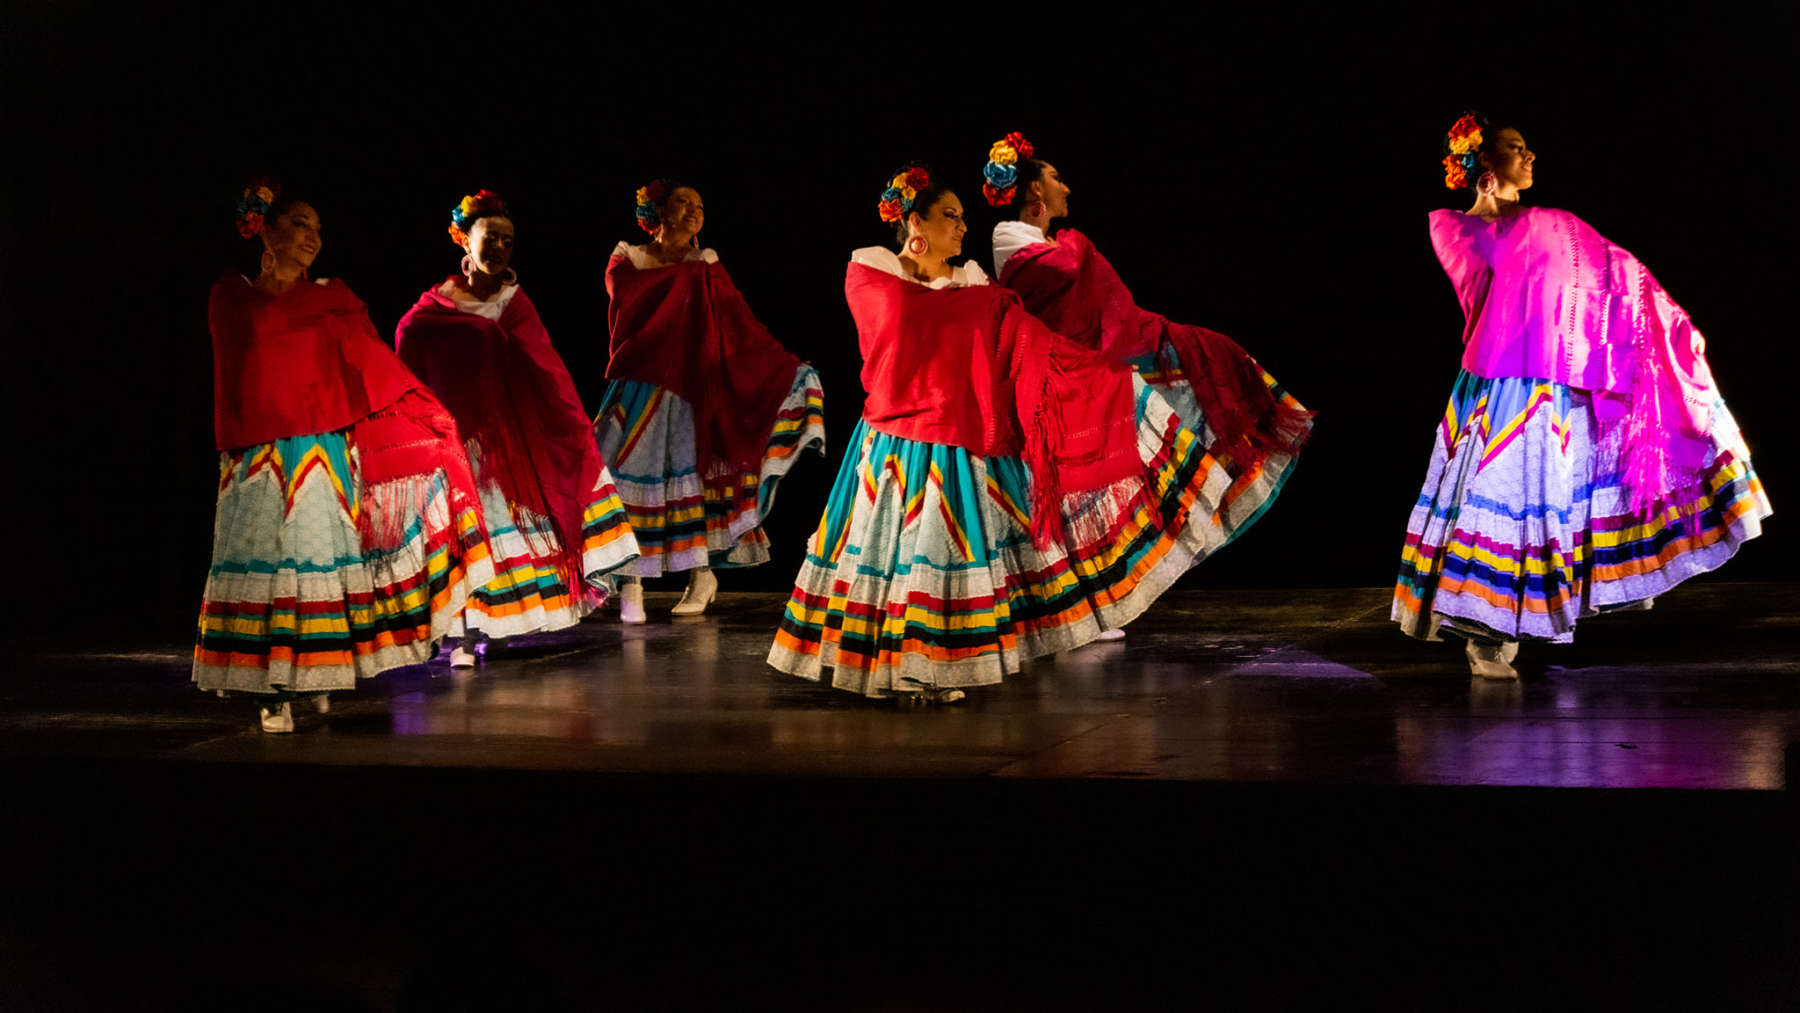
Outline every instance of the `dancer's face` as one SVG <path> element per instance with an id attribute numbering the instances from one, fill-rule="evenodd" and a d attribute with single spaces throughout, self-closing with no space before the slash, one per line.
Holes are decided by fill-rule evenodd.
<path id="1" fill-rule="evenodd" d="M 963 238 L 967 230 L 961 202 L 954 193 L 945 192 L 924 216 L 914 212 L 908 216 L 909 234 L 924 236 L 928 242 L 931 255 L 945 258 L 960 255 Z"/>
<path id="2" fill-rule="evenodd" d="M 670 195 L 660 211 L 661 221 L 667 229 L 689 235 L 698 235 L 704 224 L 704 206 L 699 194 L 690 187 L 677 187 Z"/>
<path id="3" fill-rule="evenodd" d="M 294 202 L 266 224 L 262 236 L 266 248 L 279 262 L 296 265 L 303 270 L 310 269 L 322 246 L 319 216 L 312 206 L 303 202 Z"/>
<path id="4" fill-rule="evenodd" d="M 1034 185 L 1039 187 L 1039 197 L 1043 202 L 1050 217 L 1068 216 L 1069 211 L 1068 199 L 1071 191 L 1069 187 L 1063 182 L 1057 169 L 1049 163 L 1044 162 L 1040 178 Z"/>
<path id="5" fill-rule="evenodd" d="M 1492 149 L 1481 156 L 1481 162 L 1495 175 L 1497 183 L 1522 191 L 1531 187 L 1533 180 L 1533 165 L 1536 155 L 1527 146 L 1521 134 L 1513 128 L 1502 128 L 1498 133 Z"/>
<path id="6" fill-rule="evenodd" d="M 476 220 L 468 234 L 468 251 L 475 266 L 482 272 L 491 276 L 500 276 L 507 270 L 513 253 L 515 236 L 513 222 L 503 215 L 489 215 Z"/>

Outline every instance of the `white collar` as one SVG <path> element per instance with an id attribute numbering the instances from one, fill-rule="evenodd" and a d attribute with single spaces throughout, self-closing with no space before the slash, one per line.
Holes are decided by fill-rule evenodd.
<path id="1" fill-rule="evenodd" d="M 1005 264 L 1018 252 L 1028 246 L 1048 242 L 1045 232 L 1036 226 L 1019 220 L 998 222 L 994 227 L 992 245 L 996 278 L 1003 275 Z"/>
<path id="2" fill-rule="evenodd" d="M 636 269 L 643 270 L 672 266 L 651 256 L 646 244 L 631 244 L 622 241 L 615 248 L 611 256 L 618 257 L 626 257 Z M 715 251 L 710 248 L 692 248 L 685 252 L 683 262 L 692 262 L 698 260 L 710 263 L 717 263 L 719 259 Z"/>
<path id="3" fill-rule="evenodd" d="M 515 283 L 503 283 L 498 297 L 491 301 L 463 299 L 452 296 L 450 301 L 455 308 L 461 311 L 497 321 L 501 318 L 507 305 L 520 287 Z"/>
<path id="4" fill-rule="evenodd" d="M 934 289 L 988 285 L 990 280 L 978 265 L 972 262 L 953 267 L 950 276 L 933 280 L 928 283 L 921 282 L 905 270 L 897 253 L 887 247 L 866 247 L 852 251 L 851 262 L 881 270 L 910 282 Z"/>

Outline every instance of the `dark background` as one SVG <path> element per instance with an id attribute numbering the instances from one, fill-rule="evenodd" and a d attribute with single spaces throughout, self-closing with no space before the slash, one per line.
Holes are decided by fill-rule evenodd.
<path id="1" fill-rule="evenodd" d="M 992 139 L 1021 129 L 1073 187 L 1071 223 L 1093 237 L 1147 308 L 1230 333 L 1319 416 L 1317 435 L 1276 507 L 1240 542 L 1185 578 L 1185 587 L 1381 585 L 1393 580 L 1402 536 L 1460 352 L 1461 315 L 1427 241 L 1425 212 L 1466 200 L 1441 188 L 1440 135 L 1466 105 L 1518 124 L 1539 157 L 1530 203 L 1569 208 L 1645 261 L 1706 334 L 1713 368 L 1779 508 L 1794 457 L 1787 435 L 1793 356 L 1793 7 L 1769 2 L 1680 11 L 1513 6 L 1494 16 L 1448 4 L 1431 20 L 1370 17 L 1333 4 L 1182 15 L 1052 14 L 1050 8 L 920 7 L 826 21 L 671 8 L 425 10 L 389 21 L 320 8 L 290 11 L 240 6 L 205 15 L 141 8 L 128 21 L 92 4 L 12 6 L 3 48 L 12 106 L 3 245 L 18 447 L 12 540 L 30 579 L 33 629 L 186 637 L 206 571 L 215 485 L 206 290 L 223 271 L 255 271 L 257 249 L 232 231 L 232 204 L 245 179 L 268 172 L 312 199 L 326 237 L 314 274 L 344 277 L 386 335 L 420 291 L 456 268 L 446 213 L 462 194 L 487 186 L 508 198 L 521 236 L 516 266 L 590 408 L 600 400 L 606 356 L 604 262 L 617 240 L 637 241 L 632 191 L 657 174 L 691 182 L 708 204 L 705 234 L 764 323 L 824 376 L 831 457 L 798 465 L 769 524 L 776 561 L 724 577 L 725 589 L 787 589 L 861 406 L 856 339 L 840 290 L 848 251 L 890 239 L 874 212 L 885 178 L 905 159 L 925 158 L 961 187 L 973 223 L 964 252 L 992 269 L 978 173 Z M 1721 577 L 1786 580 L 1797 551 L 1780 518 Z"/>

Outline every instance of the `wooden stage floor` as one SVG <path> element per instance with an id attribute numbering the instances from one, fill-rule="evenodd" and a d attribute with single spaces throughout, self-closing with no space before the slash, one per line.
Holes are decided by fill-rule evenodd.
<path id="1" fill-rule="evenodd" d="M 0 685 L 0 756 L 111 756 L 172 761 L 429 766 L 788 776 L 1111 778 L 1587 787 L 1782 788 L 1784 748 L 1800 739 L 1800 585 L 1714 583 L 1683 587 L 1649 611 L 1585 620 L 1576 644 L 1527 646 L 1516 685 L 1469 678 L 1456 641 L 1433 645 L 1404 639 L 1387 619 L 1387 592 L 1376 589 L 1171 593 L 1129 629 L 1127 638 L 1036 661 L 1021 675 L 948 707 L 910 708 L 864 699 L 777 673 L 762 662 L 784 599 L 774 594 L 725 594 L 706 618 L 676 622 L 666 614 L 674 596 L 650 594 L 651 624 L 624 628 L 610 610 L 569 631 L 521 639 L 495 649 L 477 670 L 408 669 L 335 695 L 327 718 L 297 707 L 300 730 L 290 737 L 260 734 L 250 703 L 201 695 L 188 684 L 187 647 L 173 637 L 146 649 L 58 653 L 25 660 Z"/>
<path id="2" fill-rule="evenodd" d="M 731 593 L 701 621 L 670 622 L 671 595 L 650 595 L 651 624 L 621 629 L 610 612 L 568 632 L 504 646 L 468 675 L 439 665 L 382 676 L 284 737 L 260 733 L 250 704 L 192 690 L 182 636 L 17 656 L 0 679 L 0 862 L 0 1010 L 233 1009 L 362 1011 L 766 1007 L 848 1010 L 1147 1009 L 1793 1009 L 1800 992 L 1800 811 L 1793 788 L 1800 719 L 1800 585 L 1693 583 L 1644 612 L 1591 620 L 1574 646 L 1526 648 L 1517 685 L 1470 680 L 1455 644 L 1416 644 L 1394 631 L 1383 590 L 1208 591 L 1171 593 L 1115 643 L 1034 662 L 1026 674 L 953 706 L 918 709 L 865 700 L 776 673 L 762 664 L 781 597 Z"/>

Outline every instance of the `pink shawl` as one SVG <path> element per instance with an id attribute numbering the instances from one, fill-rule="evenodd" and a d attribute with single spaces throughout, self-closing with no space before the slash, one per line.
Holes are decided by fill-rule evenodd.
<path id="1" fill-rule="evenodd" d="M 1566 211 L 1530 207 L 1493 223 L 1450 209 L 1430 214 L 1430 233 L 1436 254 L 1456 289 L 1465 317 L 1463 368 L 1480 377 L 1544 378 L 1592 393 L 1603 434 L 1621 431 L 1626 481 L 1634 511 L 1648 507 L 1658 495 L 1691 485 L 1711 459 L 1710 423 L 1716 395 L 1700 332 L 1639 260 Z"/>

